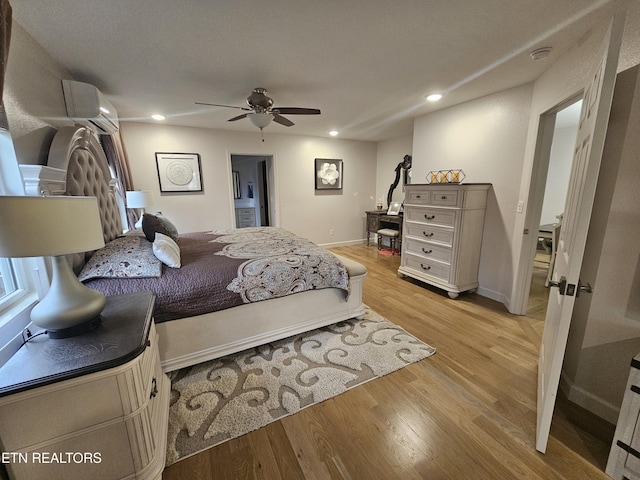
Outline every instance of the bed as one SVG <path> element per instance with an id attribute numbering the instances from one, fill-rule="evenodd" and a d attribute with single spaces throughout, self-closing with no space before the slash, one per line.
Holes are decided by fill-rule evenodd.
<path id="1" fill-rule="evenodd" d="M 47 165 L 64 173 L 66 195 L 97 196 L 106 248 L 83 256 L 74 266 L 85 284 L 108 295 L 144 290 L 152 291 L 157 294 L 155 321 L 159 337 L 161 364 L 166 372 L 192 365 L 364 314 L 362 290 L 366 269 L 359 263 L 333 254 L 283 229 L 266 227 L 176 234 L 170 222 L 160 226 L 123 234 L 113 181 L 102 149 L 91 131 L 82 127 L 64 127 L 57 132 L 53 140 Z M 159 240 L 165 241 L 169 236 L 179 248 L 180 267 L 173 268 L 162 262 L 158 276 L 158 266 L 148 253 Z M 170 295 L 177 286 L 198 278 L 199 285 L 186 287 L 171 299 Z M 300 271 L 303 266 L 310 266 L 311 270 L 294 279 L 292 271 Z M 135 251 L 135 261 L 122 260 L 122 256 Z M 115 272 L 113 265 L 126 264 L 125 272 Z M 106 262 L 113 252 L 118 252 L 109 267 Z M 151 242 L 147 230 L 156 234 Z M 267 252 L 266 245 L 271 245 L 275 251 Z M 195 292 L 195 299 L 189 297 L 189 291 Z M 149 225 L 158 223 L 155 217 Z M 186 310 L 178 308 L 182 303 Z"/>

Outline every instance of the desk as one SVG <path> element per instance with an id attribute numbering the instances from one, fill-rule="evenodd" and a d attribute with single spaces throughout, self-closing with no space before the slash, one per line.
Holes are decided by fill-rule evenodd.
<path id="1" fill-rule="evenodd" d="M 402 232 L 403 214 L 395 215 L 388 215 L 386 210 L 378 210 L 374 211 L 366 211 L 367 219 L 367 246 L 370 246 L 370 235 L 377 232 L 380 228 L 391 228 L 399 231 L 399 238 L 402 239 Z"/>

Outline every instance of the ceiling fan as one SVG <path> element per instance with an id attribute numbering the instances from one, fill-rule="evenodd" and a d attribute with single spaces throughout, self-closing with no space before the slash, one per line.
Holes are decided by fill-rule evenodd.
<path id="1" fill-rule="evenodd" d="M 248 107 L 243 107 L 227 105 L 198 102 L 194 102 L 199 105 L 215 106 L 240 109 L 248 112 L 229 119 L 230 122 L 239 120 L 248 117 L 253 124 L 261 130 L 270 124 L 272 120 L 287 127 L 293 126 L 294 123 L 281 115 L 318 115 L 321 113 L 319 109 L 294 107 L 274 107 L 274 100 L 266 95 L 267 90 L 263 88 L 254 88 L 252 92 L 246 99 Z"/>

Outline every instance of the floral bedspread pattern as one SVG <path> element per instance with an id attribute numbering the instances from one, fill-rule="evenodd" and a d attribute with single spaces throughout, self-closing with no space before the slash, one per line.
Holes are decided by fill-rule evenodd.
<path id="1" fill-rule="evenodd" d="M 164 268 L 152 253 L 152 244 L 143 236 L 125 241 L 118 239 L 96 258 L 83 277 L 83 284 L 107 295 L 116 295 L 139 291 L 150 291 L 156 294 L 156 306 L 153 319 L 157 323 L 205 314 L 250 303 L 315 289 L 336 288 L 344 292 L 346 301 L 349 297 L 348 273 L 342 262 L 328 251 L 283 229 L 268 227 L 256 227 L 233 230 L 181 233 L 178 239 L 181 256 L 181 268 Z M 132 256 L 131 242 L 139 247 L 146 247 L 150 255 L 149 262 L 155 262 L 155 268 L 162 269 L 152 273 L 146 272 L 144 264 L 139 261 L 137 249 Z M 123 269 L 127 271 L 114 276 L 113 271 Z"/>
<path id="2" fill-rule="evenodd" d="M 215 253 L 229 258 L 246 260 L 237 268 L 237 276 L 226 288 L 240 295 L 245 303 L 275 298 L 306 290 L 333 287 L 348 291 L 348 274 L 345 267 L 336 257 L 326 250 L 309 241 L 280 228 L 267 228 L 256 227 L 236 230 L 222 230 L 210 232 L 217 237 L 210 242 L 226 244 L 221 250 Z"/>
<path id="3" fill-rule="evenodd" d="M 127 235 L 117 238 L 108 243 L 102 248 L 94 253 L 82 270 L 78 277 L 80 281 L 84 281 L 95 278 L 131 278 L 160 277 L 162 270 L 161 262 L 155 256 L 152 249 L 152 243 L 148 241 L 141 235 Z"/>

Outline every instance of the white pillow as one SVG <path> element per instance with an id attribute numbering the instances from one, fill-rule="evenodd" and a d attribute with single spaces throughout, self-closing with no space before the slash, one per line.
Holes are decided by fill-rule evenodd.
<path id="1" fill-rule="evenodd" d="M 168 236 L 160 233 L 156 232 L 153 244 L 153 253 L 160 261 L 169 267 L 174 268 L 178 268 L 181 266 L 180 249 L 176 242 Z"/>

